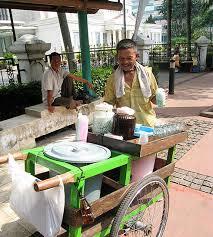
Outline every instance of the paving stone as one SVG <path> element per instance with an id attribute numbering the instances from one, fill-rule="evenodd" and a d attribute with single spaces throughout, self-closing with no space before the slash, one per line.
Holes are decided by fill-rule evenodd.
<path id="1" fill-rule="evenodd" d="M 175 177 L 182 179 L 187 175 L 176 172 L 175 175 Z"/>
<path id="2" fill-rule="evenodd" d="M 193 172 L 188 172 L 188 174 L 187 175 L 192 177 L 196 177 L 197 175 L 197 173 Z"/>
<path id="3" fill-rule="evenodd" d="M 190 176 L 186 176 L 185 175 L 184 180 L 186 180 L 190 182 L 192 182 L 194 178 L 195 177 Z"/>
<path id="4" fill-rule="evenodd" d="M 206 175 L 198 174 L 196 178 L 205 180 L 207 176 Z"/>
<path id="5" fill-rule="evenodd" d="M 208 187 L 213 188 L 213 183 L 208 181 L 204 181 L 203 186 L 207 186 Z"/>
<path id="6" fill-rule="evenodd" d="M 171 181 L 175 183 L 179 184 L 180 180 L 180 179 L 176 177 L 172 177 Z"/>
<path id="7" fill-rule="evenodd" d="M 213 177 L 206 177 L 206 179 L 205 180 L 213 183 Z"/>
<path id="8" fill-rule="evenodd" d="M 179 184 L 181 184 L 181 185 L 189 187 L 190 186 L 190 182 L 185 180 L 180 180 Z"/>
<path id="9" fill-rule="evenodd" d="M 189 171 L 179 168 L 175 168 L 175 172 L 176 171 L 179 173 L 185 174 Z"/>
<path id="10" fill-rule="evenodd" d="M 205 180 L 201 180 L 196 178 L 193 180 L 193 183 L 200 185 L 202 185 L 204 181 Z"/>
<path id="11" fill-rule="evenodd" d="M 212 193 L 211 192 L 212 189 L 208 187 L 202 186 L 201 189 L 201 191 L 208 193 Z"/>
<path id="12" fill-rule="evenodd" d="M 197 184 L 191 183 L 190 187 L 197 190 L 201 190 L 200 189 L 201 186 Z"/>

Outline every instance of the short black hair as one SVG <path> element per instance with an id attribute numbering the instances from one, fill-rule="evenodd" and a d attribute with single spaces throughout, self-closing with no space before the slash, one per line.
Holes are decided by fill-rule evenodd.
<path id="1" fill-rule="evenodd" d="M 53 57 L 57 56 L 61 57 L 59 53 L 55 52 L 53 52 L 49 55 L 50 59 L 50 63 L 51 62 Z"/>
<path id="2" fill-rule="evenodd" d="M 116 49 L 117 51 L 121 49 L 125 49 L 134 48 L 137 52 L 137 46 L 136 42 L 130 39 L 124 39 L 120 41 L 119 41 L 116 47 Z"/>

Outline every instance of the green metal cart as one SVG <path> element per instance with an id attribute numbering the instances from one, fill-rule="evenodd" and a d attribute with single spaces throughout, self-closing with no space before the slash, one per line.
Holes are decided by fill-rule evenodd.
<path id="1" fill-rule="evenodd" d="M 147 144 L 141 145 L 137 144 L 137 138 L 130 141 L 120 141 L 99 135 L 88 134 L 88 142 L 94 143 L 108 147 L 111 151 L 111 157 L 106 160 L 84 166 L 80 168 L 65 162 L 52 159 L 47 157 L 43 152 L 43 147 L 26 150 L 16 155 L 16 159 L 25 159 L 25 170 L 35 176 L 35 165 L 39 164 L 61 174 L 61 178 L 64 184 L 71 183 L 70 194 L 70 202 L 68 206 L 65 206 L 62 229 L 58 236 L 80 237 L 81 236 L 87 237 L 102 236 L 155 236 L 159 237 L 162 236 L 167 222 L 169 206 L 169 196 L 167 188 L 170 182 L 170 175 L 174 170 L 175 164 L 174 160 L 176 144 L 184 141 L 188 135 L 185 131 L 162 138 L 152 138 Z M 140 181 L 132 183 L 130 183 L 131 175 L 131 161 L 141 159 L 148 155 L 157 153 L 164 150 L 168 150 L 167 158 L 163 159 L 157 158 L 155 162 L 155 171 Z M 87 207 L 82 204 L 82 196 L 84 198 L 85 180 L 100 174 L 104 174 L 103 185 L 105 188 L 105 194 L 99 199 L 90 204 L 86 203 Z M 43 180 L 34 184 L 35 191 L 40 191 L 60 185 L 58 177 L 48 178 L 48 172 L 37 174 L 36 176 Z M 107 174 L 114 172 L 119 175 L 115 179 Z M 1 158 L 0 163 L 4 163 Z"/>

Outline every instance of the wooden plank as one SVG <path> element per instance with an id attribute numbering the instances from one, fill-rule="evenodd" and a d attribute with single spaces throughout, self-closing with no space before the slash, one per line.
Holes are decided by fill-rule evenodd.
<path id="1" fill-rule="evenodd" d="M 83 229 L 82 237 L 94 237 L 95 235 L 96 234 L 107 228 L 112 222 L 115 215 L 115 213 L 113 216 L 113 213 L 111 213 L 107 215 L 102 217 L 102 219 L 101 217 L 99 221 L 92 226 L 89 226 Z"/>
<path id="2" fill-rule="evenodd" d="M 114 150 L 121 152 L 130 154 L 137 157 L 143 157 L 152 154 L 154 154 L 161 151 L 169 148 L 177 144 L 183 142 L 186 138 L 187 140 L 187 132 L 183 132 L 175 134 L 165 137 L 161 138 L 153 137 L 148 143 L 143 145 L 137 144 L 136 145 L 137 139 L 135 139 L 127 141 L 123 141 L 103 136 L 90 133 L 88 135 L 88 142 L 90 142 L 108 147 L 109 149 Z"/>
<path id="3" fill-rule="evenodd" d="M 91 204 L 91 208 L 93 212 L 95 218 L 96 218 L 113 209 L 119 205 L 131 187 L 135 183 L 132 183 L 127 186 L 120 189 L 99 199 Z M 63 222 L 72 226 L 78 226 L 83 224 L 81 214 L 79 209 L 74 209 L 67 207 L 65 209 Z M 152 174 L 157 175 L 164 179 L 169 176 L 174 172 L 175 163 L 172 163 L 168 165 L 152 173 Z"/>
<path id="4" fill-rule="evenodd" d="M 100 9 L 104 9 L 113 10 L 119 11 L 122 10 L 123 5 L 119 2 L 104 1 L 92 0 L 87 1 L 77 0 L 34 0 L 30 1 L 26 0 L 16 0 L 12 1 L 2 0 L 0 2 L 0 8 L 3 7 L 20 9 L 37 10 L 45 10 L 51 9 L 57 11 L 60 9 L 62 9 L 67 12 L 71 12 L 76 11 L 74 12 L 83 11 L 95 11 L 95 12 Z"/>
<path id="5" fill-rule="evenodd" d="M 106 176 L 103 176 L 102 182 L 113 188 L 117 190 L 123 187 L 123 186 L 114 180 Z"/>
<path id="6" fill-rule="evenodd" d="M 104 229 L 108 227 L 112 222 L 114 217 L 113 212 L 112 214 L 111 212 L 110 217 L 106 216 L 103 216 L 99 221 L 95 223 L 91 226 L 91 224 L 89 227 L 85 228 L 82 234 L 83 237 L 92 237 L 96 234 L 100 232 Z M 168 165 L 157 171 L 152 174 L 159 175 L 162 179 L 166 178 L 168 174 L 170 175 L 174 170 L 175 163 L 171 163 L 173 164 Z M 147 198 L 149 199 L 150 198 L 150 194 L 145 195 L 147 196 L 143 196 L 144 203 Z M 161 191 L 159 187 L 156 192 L 156 190 L 155 189 L 156 195 L 160 193 Z M 130 211 L 132 211 L 138 207 L 136 206 L 134 206 L 132 210 Z M 130 185 L 122 189 L 123 192 L 125 189 L 125 188 L 129 187 Z M 98 205 L 98 201 L 97 200 L 94 204 Z M 104 203 L 99 203 L 99 205 L 104 205 Z M 128 191 L 130 189 L 128 188 L 127 192 L 126 191 L 124 197 Z M 120 199 L 118 204 L 120 204 L 121 200 Z M 115 202 L 115 200 L 112 201 Z M 133 185 L 132 183 L 131 186 Z"/>
<path id="7" fill-rule="evenodd" d="M 170 135 L 170 136 L 155 140 L 154 140 L 143 145 L 141 147 L 140 157 L 142 157 L 159 152 L 160 151 L 167 149 L 177 144 L 182 142 L 187 139 L 187 132 L 181 132 L 181 133 Z"/>

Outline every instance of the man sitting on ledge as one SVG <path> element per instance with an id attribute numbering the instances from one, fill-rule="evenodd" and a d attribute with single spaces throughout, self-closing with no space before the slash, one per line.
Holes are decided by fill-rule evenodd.
<path id="1" fill-rule="evenodd" d="M 48 111 L 52 113 L 54 112 L 54 106 L 64 106 L 67 108 L 74 109 L 81 104 L 81 101 L 74 100 L 73 97 L 75 96 L 75 92 L 73 80 L 79 81 L 87 85 L 90 89 L 94 86 L 86 80 L 69 73 L 69 72 L 64 70 L 61 66 L 61 59 L 60 54 L 54 52 L 50 54 L 50 61 L 51 67 L 47 69 L 44 73 L 42 81 L 42 99 L 44 104 L 48 106 Z"/>

